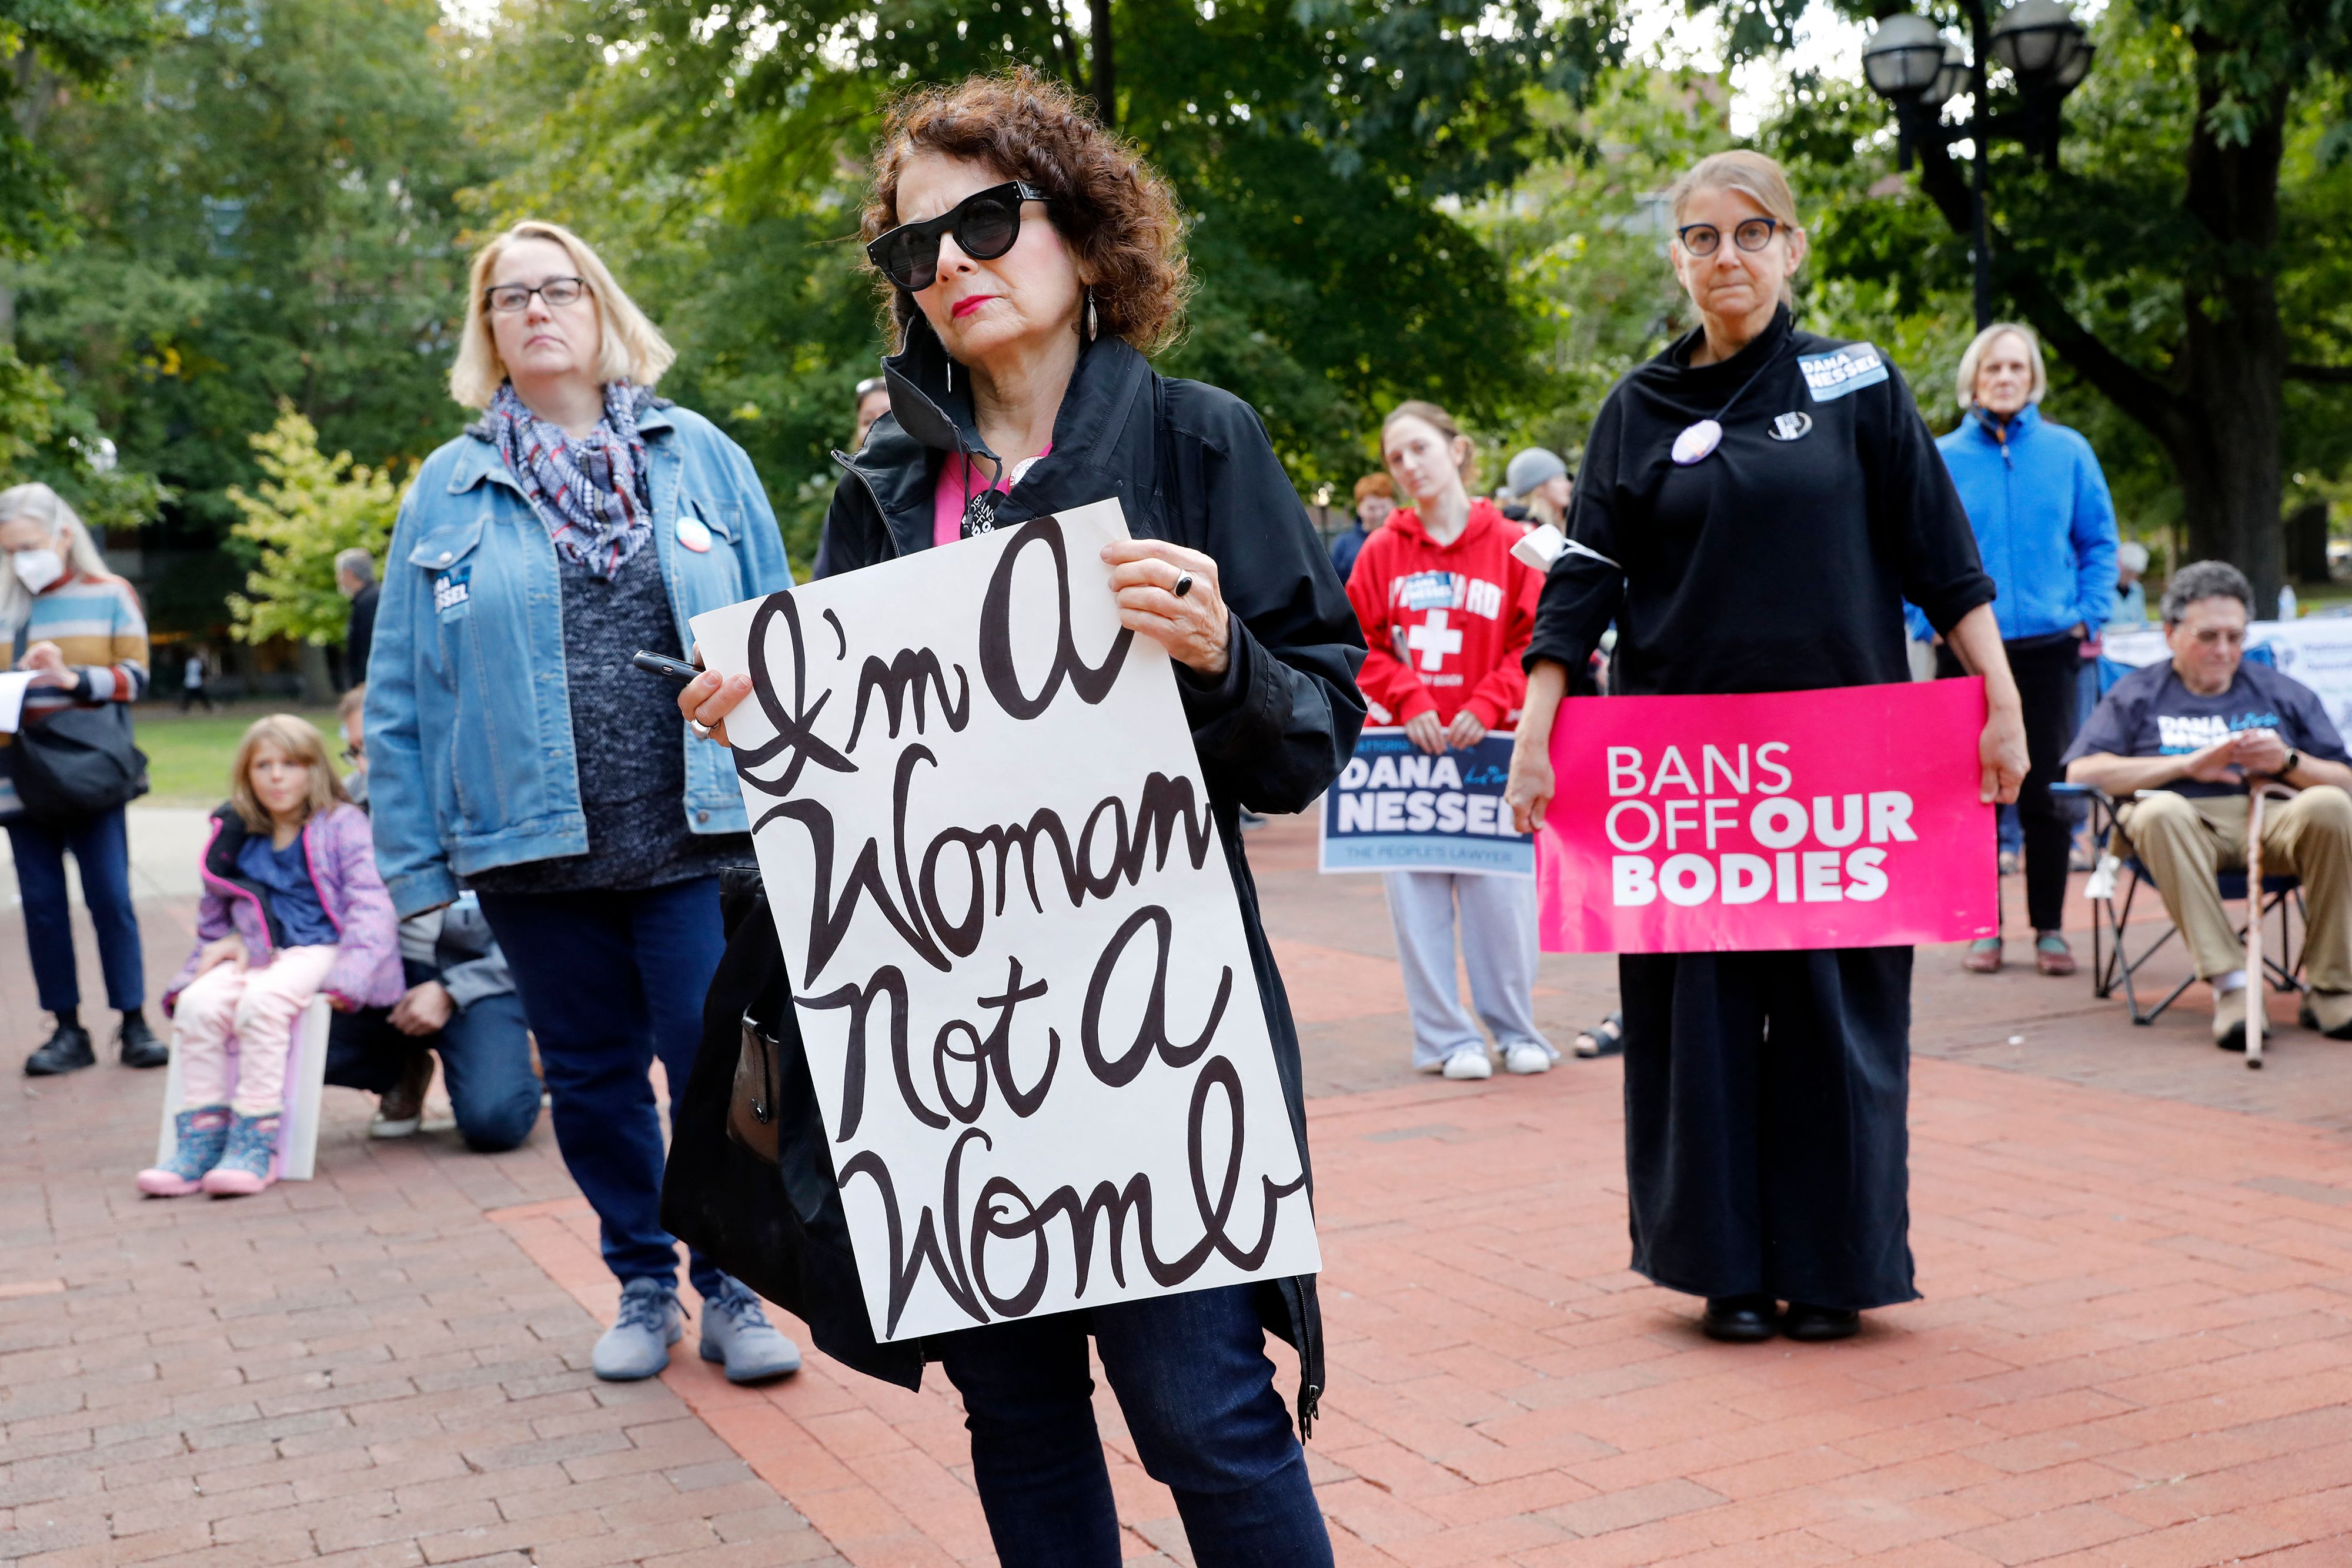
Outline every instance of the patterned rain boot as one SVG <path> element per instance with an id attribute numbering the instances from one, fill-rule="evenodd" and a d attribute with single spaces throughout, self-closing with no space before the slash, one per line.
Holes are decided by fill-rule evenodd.
<path id="1" fill-rule="evenodd" d="M 136 1179 L 139 1189 L 148 1196 L 166 1197 L 191 1195 L 202 1189 L 203 1179 L 219 1162 L 230 1134 L 231 1112 L 225 1104 L 181 1110 L 175 1116 L 175 1148 L 171 1157 L 162 1165 L 142 1171 Z"/>
<path id="2" fill-rule="evenodd" d="M 280 1113 L 273 1112 L 256 1116 L 236 1115 L 229 1131 L 226 1152 L 202 1179 L 203 1188 L 215 1197 L 257 1194 L 277 1179 L 275 1155 L 281 1118 Z"/>

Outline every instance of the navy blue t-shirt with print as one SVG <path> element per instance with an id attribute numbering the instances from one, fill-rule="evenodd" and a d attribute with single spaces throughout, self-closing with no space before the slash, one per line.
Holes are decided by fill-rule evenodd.
<path id="1" fill-rule="evenodd" d="M 2192 753 L 2242 730 L 2275 730 L 2287 746 L 2309 757 L 2337 762 L 2352 760 L 2323 703 L 2314 692 L 2273 667 L 2249 660 L 2242 663 L 2228 690 L 2210 696 L 2190 692 L 2168 659 L 2126 674 L 2111 688 L 2063 758 L 2065 764 L 2093 753 L 2137 758 Z M 2179 779 L 2165 787 L 2188 796 L 2207 797 L 2244 793 L 2243 782 Z"/>

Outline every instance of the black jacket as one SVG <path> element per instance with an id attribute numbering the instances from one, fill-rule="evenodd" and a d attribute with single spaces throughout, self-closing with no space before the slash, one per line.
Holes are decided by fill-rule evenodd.
<path id="1" fill-rule="evenodd" d="M 1170 540 L 1212 556 L 1232 618 L 1231 660 L 1223 678 L 1205 682 L 1178 666 L 1180 689 L 1218 822 L 1303 1166 L 1307 1145 L 1297 1036 L 1261 920 L 1236 818 L 1241 808 L 1293 813 L 1316 800 L 1351 757 L 1366 707 L 1353 680 L 1364 653 L 1358 620 L 1255 412 L 1231 393 L 1159 374 L 1124 340 L 1102 340 L 1084 350 L 1055 425 L 1052 450 L 996 506 L 999 528 L 1115 497 L 1133 535 Z M 925 1357 L 919 1346 L 874 1342 L 850 1250 L 847 1228 L 800 1042 L 775 931 L 752 873 L 725 879 L 729 946 L 706 1005 L 704 1046 L 679 1110 L 663 1208 L 667 1228 L 808 1322 L 818 1347 L 860 1371 L 918 1387 Z M 946 354 L 919 319 L 905 351 L 885 361 L 894 403 L 857 455 L 835 454 L 846 469 L 826 519 L 815 575 L 848 571 L 931 546 L 937 475 L 959 444 L 987 470 L 994 460 L 977 435 L 967 382 L 949 392 Z M 776 1178 L 720 1132 L 745 1014 L 778 1038 L 786 1064 L 780 1123 L 784 1204 L 742 1201 Z M 1301 1428 L 1309 1425 L 1323 1383 L 1319 1315 L 1312 1277 L 1271 1281 L 1260 1290 L 1261 1316 L 1301 1354 Z"/>
<path id="2" fill-rule="evenodd" d="M 1727 361 L 1693 367 L 1698 329 L 1628 373 L 1606 398 L 1590 434 L 1565 532 L 1588 553 L 1563 552 L 1547 574 L 1527 664 L 1549 659 L 1579 671 L 1613 618 L 1618 627 L 1610 683 L 1620 695 L 1780 692 L 1908 680 L 1902 603 L 1917 603 L 1940 632 L 1995 594 L 1949 474 L 1900 373 L 1874 348 L 1798 330 L 1784 306 L 1766 330 Z M 1669 455 L 1676 437 L 1696 421 L 1719 418 L 1721 443 L 1696 464 L 1677 465 Z"/>
<path id="3" fill-rule="evenodd" d="M 349 685 L 356 685 L 366 681 L 373 643 L 373 633 L 381 590 L 378 582 L 369 581 L 352 598 L 344 643 L 346 679 Z"/>

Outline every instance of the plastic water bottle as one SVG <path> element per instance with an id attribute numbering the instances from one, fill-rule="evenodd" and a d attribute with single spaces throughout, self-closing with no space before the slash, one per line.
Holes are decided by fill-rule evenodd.
<path id="1" fill-rule="evenodd" d="M 2293 585 L 2282 585 L 2278 598 L 2278 619 L 2283 622 L 2292 622 L 2299 617 L 2299 601 Z"/>

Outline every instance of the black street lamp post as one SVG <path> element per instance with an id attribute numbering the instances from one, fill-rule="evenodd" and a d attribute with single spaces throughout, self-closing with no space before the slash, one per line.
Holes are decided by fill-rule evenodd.
<path id="1" fill-rule="evenodd" d="M 2095 50 L 2062 0 L 2021 0 L 1989 20 L 1984 0 L 1959 0 L 1969 23 L 1970 47 L 1965 52 L 1926 17 L 1906 13 L 1880 20 L 1862 57 L 1869 86 L 1893 107 L 1897 121 L 1900 168 L 1909 171 L 1916 149 L 1927 145 L 1940 156 L 1962 139 L 1971 142 L 1969 179 L 1974 308 L 1979 330 L 1993 320 L 1988 209 L 1990 141 L 1997 135 L 2013 138 L 2056 169 L 2063 99 L 2086 74 Z M 2020 106 L 2011 111 L 1994 114 L 1989 106 L 1988 72 L 1995 59 L 2007 68 L 2016 84 Z M 1945 125 L 1942 109 L 1965 88 L 1971 102 L 1967 120 Z"/>

